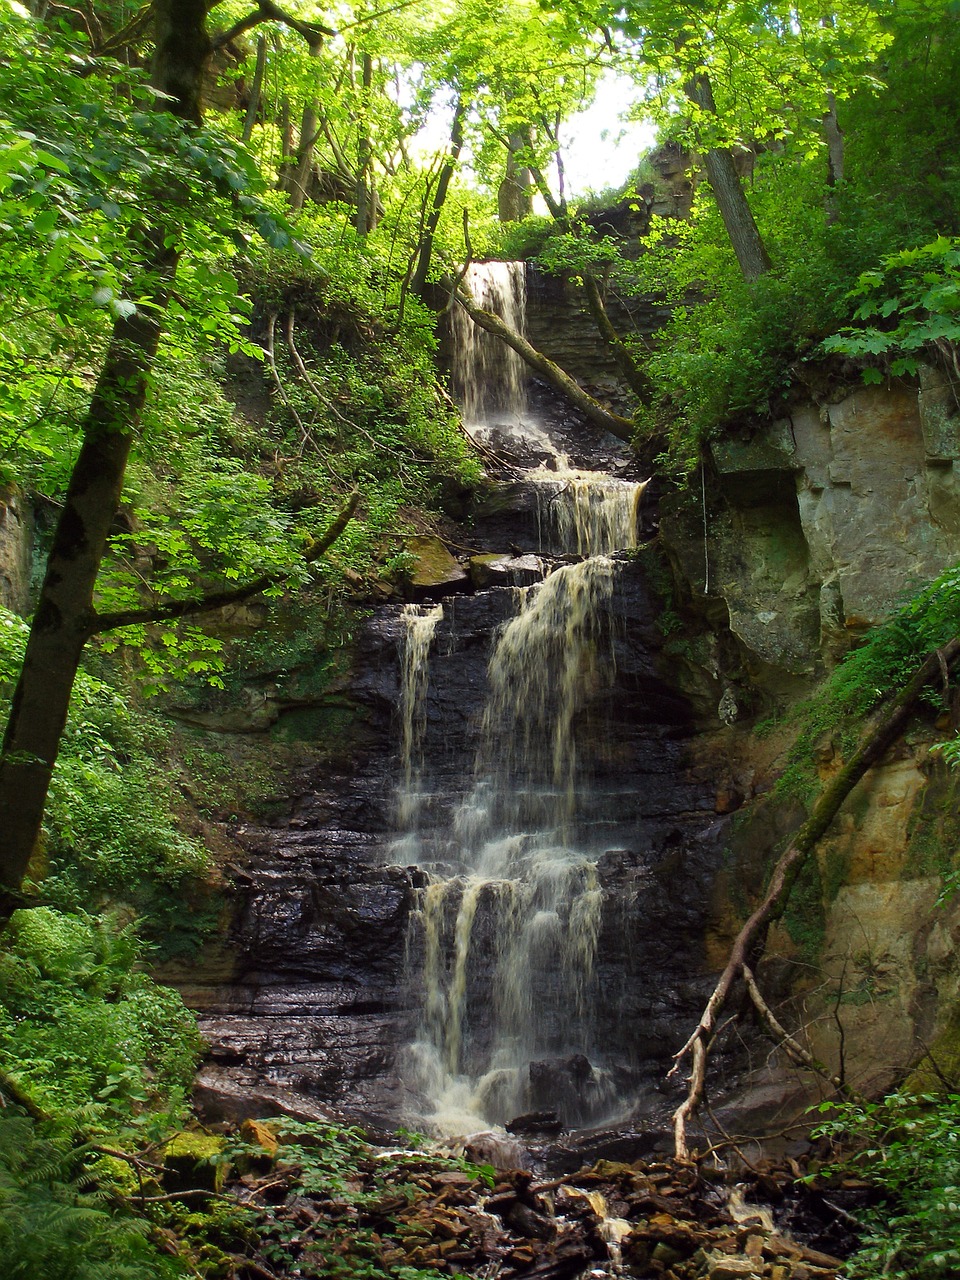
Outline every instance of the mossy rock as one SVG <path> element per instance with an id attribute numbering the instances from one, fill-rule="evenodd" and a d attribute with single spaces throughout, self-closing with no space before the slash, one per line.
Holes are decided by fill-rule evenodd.
<path id="1" fill-rule="evenodd" d="M 915 1094 L 939 1094 L 943 1089 L 944 1080 L 954 1082 L 960 1079 L 960 1009 L 954 1009 L 949 1022 L 936 1037 L 927 1054 L 914 1069 L 904 1084 L 904 1092 Z"/>
<path id="2" fill-rule="evenodd" d="M 163 1157 L 164 1170 L 163 1181 L 167 1190 L 173 1192 L 197 1189 L 219 1192 L 224 1184 L 229 1163 L 224 1157 L 226 1142 L 224 1138 L 197 1130 L 184 1130 L 172 1138 L 165 1146 Z"/>
<path id="3" fill-rule="evenodd" d="M 440 539 L 433 536 L 422 535 L 407 538 L 407 550 L 415 559 L 410 575 L 411 587 L 422 591 L 465 584 L 468 580 L 468 576 Z"/>
<path id="4" fill-rule="evenodd" d="M 250 1149 L 237 1158 L 237 1165 L 240 1172 L 268 1172 L 275 1162 L 279 1151 L 279 1141 L 276 1124 L 268 1121 L 248 1119 L 241 1124 L 240 1136 Z"/>

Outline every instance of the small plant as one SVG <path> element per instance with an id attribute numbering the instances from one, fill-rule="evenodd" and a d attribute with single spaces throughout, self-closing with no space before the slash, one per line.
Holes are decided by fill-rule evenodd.
<path id="1" fill-rule="evenodd" d="M 843 1171 L 857 1173 L 873 1185 L 881 1198 L 879 1205 L 865 1211 L 866 1232 L 856 1253 L 848 1262 L 844 1273 L 852 1280 L 871 1280 L 881 1276 L 899 1280 L 935 1280 L 960 1273 L 960 1095 L 937 1096 L 895 1093 L 878 1102 L 824 1103 L 819 1109 L 826 1117 L 814 1132 L 845 1148 L 855 1147 L 839 1167 Z"/>

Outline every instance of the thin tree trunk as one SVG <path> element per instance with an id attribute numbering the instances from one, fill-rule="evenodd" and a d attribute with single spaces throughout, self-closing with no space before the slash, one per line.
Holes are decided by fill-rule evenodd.
<path id="1" fill-rule="evenodd" d="M 795 881 L 806 858 L 830 826 L 843 803 L 858 782 L 903 733 L 924 688 L 960 658 L 960 639 L 954 639 L 941 649 L 928 656 L 906 687 L 899 693 L 847 763 L 824 789 L 811 812 L 772 871 L 764 897 L 741 929 L 732 946 L 727 963 L 705 1007 L 696 1028 L 676 1055 L 672 1075 L 689 1054 L 692 1064 L 687 1095 L 673 1115 L 675 1152 L 678 1159 L 689 1159 L 686 1124 L 695 1113 L 703 1096 L 710 1043 L 736 980 L 743 975 L 745 966 L 755 967 L 757 954 L 762 953 L 769 924 L 782 914 Z"/>
<path id="2" fill-rule="evenodd" d="M 464 103 L 458 96 L 451 127 L 449 151 L 440 175 L 432 204 L 421 239 L 416 265 L 410 283 L 410 291 L 418 297 L 423 297 L 430 268 L 435 238 L 441 214 L 463 145 Z"/>
<path id="3" fill-rule="evenodd" d="M 46 798 L 93 605 L 94 588 L 107 537 L 119 503 L 126 463 L 146 397 L 149 375 L 158 347 L 162 317 L 177 264 L 177 250 L 166 246 L 163 226 L 136 227 L 131 234 L 145 262 L 138 292 L 150 302 L 131 316 L 117 318 L 83 426 L 82 441 L 55 533 L 0 754 L 0 914 L 13 907 L 39 837 Z M 166 95 L 161 108 L 189 121 L 199 123 L 202 76 L 210 46 L 205 27 L 205 0 L 157 0 L 155 11 L 156 48 L 152 83 Z"/>
<path id="4" fill-rule="evenodd" d="M 827 93 L 827 110 L 823 116 L 824 134 L 827 142 L 828 156 L 828 185 L 833 188 L 844 181 L 844 145 L 843 134 L 838 123 L 835 96 L 831 91 Z"/>
<path id="5" fill-rule="evenodd" d="M 264 34 L 258 36 L 255 70 L 250 92 L 250 96 L 242 132 L 242 139 L 244 143 L 249 143 L 252 137 L 253 129 L 259 114 L 266 63 L 266 52 L 267 42 Z"/>
<path id="6" fill-rule="evenodd" d="M 528 165 L 517 160 L 517 155 L 531 148 L 530 125 L 524 130 L 513 131 L 507 140 L 507 151 L 504 177 L 498 188 L 498 219 L 503 223 L 522 220 L 533 212 L 532 175 Z"/>
<path id="7" fill-rule="evenodd" d="M 654 393 L 653 384 L 637 363 L 632 354 L 623 342 L 608 315 L 599 285 L 591 270 L 586 268 L 582 277 L 589 308 L 600 335 L 610 351 L 621 375 L 642 404 L 652 403 Z"/>
<path id="8" fill-rule="evenodd" d="M 498 316 L 479 307 L 465 290 L 457 294 L 457 301 L 467 312 L 477 325 L 498 337 L 519 354 L 524 361 L 584 413 L 591 422 L 621 439 L 631 442 L 633 434 L 633 422 L 608 410 L 592 397 L 566 372 L 536 349 L 521 335 L 511 328 Z"/>
<path id="9" fill-rule="evenodd" d="M 754 218 L 730 149 L 715 147 L 707 150 L 704 158 L 708 177 L 726 230 L 745 280 L 752 282 L 771 269 L 772 264 Z M 716 116 L 716 108 L 709 77 L 703 72 L 693 78 L 686 87 L 687 97 L 705 112 Z"/>
<path id="10" fill-rule="evenodd" d="M 363 117 L 359 122 L 358 166 L 355 190 L 357 207 L 356 224 L 358 233 L 363 236 L 374 230 L 376 225 L 376 195 L 372 179 L 372 159 L 373 149 L 368 126 L 369 102 L 373 81 L 373 60 L 369 53 L 364 52 L 361 57 L 362 75 L 361 80 L 363 91 L 362 95 Z"/>
<path id="11" fill-rule="evenodd" d="M 289 190 L 292 210 L 298 211 L 303 208 L 311 184 L 315 146 L 319 130 L 319 117 L 316 103 L 311 101 L 305 105 L 302 117 L 295 170 L 289 180 Z M 322 47 L 322 42 L 310 43 L 309 52 L 311 57 L 318 58 Z"/>
<path id="12" fill-rule="evenodd" d="M 281 99 L 279 108 L 280 160 L 278 168 L 276 188 L 280 191 L 290 191 L 295 171 L 295 158 L 293 154 L 293 129 L 291 109 L 289 99 L 284 95 Z"/>

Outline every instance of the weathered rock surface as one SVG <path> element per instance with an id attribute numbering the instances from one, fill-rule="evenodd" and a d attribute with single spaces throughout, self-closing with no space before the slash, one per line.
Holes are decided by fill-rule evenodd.
<path id="1" fill-rule="evenodd" d="M 955 474 L 956 420 L 933 373 L 929 371 L 923 396 L 910 386 L 858 387 L 831 404 L 798 403 L 789 416 L 741 438 L 725 438 L 711 446 L 714 474 L 707 480 L 705 513 L 698 497 L 664 501 L 660 526 L 667 551 L 692 598 L 706 597 L 725 606 L 729 628 L 742 645 L 753 678 L 763 680 L 760 663 L 789 676 L 811 676 L 845 650 L 850 638 L 885 618 L 910 590 L 931 579 L 960 555 L 960 485 Z"/>
<path id="2" fill-rule="evenodd" d="M 696 612 L 704 630 L 683 642 L 677 669 L 705 731 L 695 750 L 709 762 L 727 754 L 731 772 L 717 792 L 718 811 L 741 808 L 728 870 L 718 881 L 715 919 L 723 924 L 708 949 L 718 968 L 748 904 L 761 893 L 764 861 L 805 815 L 784 802 L 756 805 L 782 764 L 775 741 L 750 736 L 750 721 L 762 707 L 784 706 L 809 689 L 867 627 L 885 619 L 899 602 L 960 558 L 960 501 L 955 470 L 959 456 L 956 404 L 939 375 L 927 369 L 920 386 L 858 387 L 826 404 L 797 403 L 788 419 L 714 444 L 706 482 L 706 514 L 699 494 L 665 500 L 661 512 L 661 538 L 681 586 L 682 605 Z M 771 935 L 762 986 L 786 998 L 787 1024 L 798 1029 L 815 1056 L 866 1093 L 889 1088 L 926 1055 L 957 1063 L 960 986 L 960 911 L 938 902 L 942 874 L 952 867 L 960 840 L 955 781 L 928 746 L 951 728 L 936 729 L 928 719 L 859 785 L 816 851 L 816 870 L 795 893 L 798 903 Z M 758 1050 L 756 1066 L 716 1115 L 748 1131 L 789 1131 L 825 1087 L 816 1078 Z M 815 759 L 825 783 L 842 764 L 837 745 L 825 738 Z"/>

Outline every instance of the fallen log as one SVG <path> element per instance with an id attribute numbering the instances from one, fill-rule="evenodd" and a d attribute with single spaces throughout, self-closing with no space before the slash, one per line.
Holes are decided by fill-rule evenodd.
<path id="1" fill-rule="evenodd" d="M 480 307 L 462 286 L 455 294 L 457 303 L 464 308 L 475 324 L 499 338 L 521 356 L 525 363 L 576 406 L 595 425 L 628 442 L 633 439 L 634 425 L 630 420 L 612 412 L 585 391 L 573 377 L 530 344 L 528 340 L 511 327 L 499 316 Z"/>

